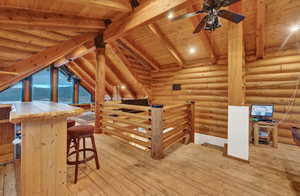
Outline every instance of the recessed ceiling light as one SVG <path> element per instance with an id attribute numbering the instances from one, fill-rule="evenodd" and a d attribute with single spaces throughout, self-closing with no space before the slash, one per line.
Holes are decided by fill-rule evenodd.
<path id="1" fill-rule="evenodd" d="M 290 29 L 291 32 L 295 32 L 299 30 L 300 30 L 300 26 L 299 25 L 295 25 L 296 26 L 292 26 Z"/>
<path id="2" fill-rule="evenodd" d="M 167 18 L 171 20 L 172 19 L 174 18 L 174 13 L 173 12 L 169 12 L 167 16 Z"/>
<path id="3" fill-rule="evenodd" d="M 125 89 L 126 87 L 127 86 L 123 85 L 122 84 L 121 89 Z"/>
<path id="4" fill-rule="evenodd" d="M 196 48 L 195 47 L 191 47 L 190 49 L 189 47 L 189 53 L 191 54 L 195 54 L 196 52 Z"/>

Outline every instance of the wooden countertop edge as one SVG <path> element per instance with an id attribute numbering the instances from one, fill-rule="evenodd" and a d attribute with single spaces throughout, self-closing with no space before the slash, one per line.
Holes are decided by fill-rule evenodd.
<path id="1" fill-rule="evenodd" d="M 83 108 L 71 106 L 67 104 L 62 104 L 51 102 L 35 101 L 37 102 L 18 102 L 6 103 L 0 104 L 0 107 L 4 108 L 6 107 L 10 107 L 11 109 L 9 122 L 14 123 L 20 123 L 21 121 L 34 120 L 44 120 L 48 119 L 55 118 L 69 117 L 79 115 L 85 111 Z M 21 105 L 24 104 L 24 106 Z"/>
<path id="2" fill-rule="evenodd" d="M 54 118 L 69 117 L 78 115 L 84 112 L 84 109 L 80 108 L 69 111 L 62 111 L 50 112 L 46 112 L 39 114 L 32 114 L 15 116 L 13 115 L 14 111 L 11 111 L 11 115 L 10 122 L 13 123 L 20 123 L 21 121 L 28 120 L 44 120 Z"/>
<path id="3" fill-rule="evenodd" d="M 0 108 L 10 108 L 12 105 L 13 104 L 0 104 Z"/>

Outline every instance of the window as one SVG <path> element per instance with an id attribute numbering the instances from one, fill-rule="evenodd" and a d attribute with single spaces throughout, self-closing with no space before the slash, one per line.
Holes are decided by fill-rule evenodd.
<path id="1" fill-rule="evenodd" d="M 35 101 L 50 101 L 51 93 L 51 83 L 50 68 L 47 68 L 33 75 L 32 76 L 32 100 Z"/>
<path id="2" fill-rule="evenodd" d="M 68 104 L 72 104 L 73 102 L 73 81 L 72 77 L 65 73 L 60 70 L 58 76 L 58 102 Z"/>
<path id="3" fill-rule="evenodd" d="M 91 103 L 91 95 L 83 86 L 79 85 L 79 104 L 90 103 Z"/>
<path id="4" fill-rule="evenodd" d="M 0 100 L 1 102 L 8 101 L 22 101 L 22 82 L 17 83 L 16 85 L 12 86 L 7 89 L 0 92 Z"/>

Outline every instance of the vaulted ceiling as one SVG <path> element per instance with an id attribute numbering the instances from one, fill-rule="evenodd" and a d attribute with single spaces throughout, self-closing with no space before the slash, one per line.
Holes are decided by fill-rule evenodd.
<path id="1" fill-rule="evenodd" d="M 198 34 L 191 34 L 202 16 L 172 22 L 167 18 L 169 14 L 178 15 L 200 9 L 203 0 L 175 0 L 171 3 L 179 5 L 169 11 L 170 0 L 140 0 L 141 5 L 132 12 L 129 0 L 54 0 L 50 1 L 32 0 L 5 0 L 0 2 L 0 74 L 0 90 L 5 88 L 23 78 L 53 63 L 58 65 L 65 64 L 82 80 L 83 85 L 93 92 L 95 84 L 95 68 L 96 60 L 93 41 L 93 37 L 104 30 L 107 43 L 106 58 L 107 65 L 106 76 L 106 88 L 107 94 L 112 94 L 113 86 L 122 85 L 128 87 L 121 92 L 124 97 L 142 97 L 148 94 L 151 86 L 151 71 L 157 71 L 167 68 L 181 68 L 185 66 L 220 62 L 225 64 L 227 59 L 228 21 L 221 19 L 223 27 L 213 32 L 202 32 Z M 246 16 L 244 23 L 244 46 L 248 61 L 260 58 L 268 58 L 268 52 L 299 53 L 300 32 L 290 33 L 290 27 L 300 23 L 300 2 L 296 0 L 283 1 L 279 0 L 242 0 L 242 14 Z M 105 23 L 105 19 L 111 19 L 113 23 L 107 27 Z"/>

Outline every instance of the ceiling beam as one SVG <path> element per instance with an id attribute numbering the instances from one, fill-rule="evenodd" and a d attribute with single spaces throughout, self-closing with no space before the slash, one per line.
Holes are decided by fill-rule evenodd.
<path id="1" fill-rule="evenodd" d="M 110 45 L 113 51 L 121 61 L 122 62 L 119 66 L 121 65 L 123 70 L 123 74 L 129 79 L 132 81 L 133 81 L 135 92 L 136 90 L 136 95 L 137 97 L 140 95 L 147 95 L 148 93 L 146 89 L 142 83 L 140 82 L 136 73 L 132 71 L 132 70 L 130 67 L 131 65 L 127 58 L 125 57 L 123 53 L 117 45 L 113 43 L 110 44 Z"/>
<path id="2" fill-rule="evenodd" d="M 159 65 L 155 60 L 139 47 L 131 40 L 129 42 L 129 40 L 124 38 L 120 38 L 121 41 L 129 48 L 138 55 L 143 58 L 146 62 L 150 64 L 153 70 L 154 69 L 156 71 L 160 70 L 159 69 Z"/>
<path id="3" fill-rule="evenodd" d="M 2 59 L 9 60 L 13 61 L 22 60 L 29 57 L 30 56 L 34 54 L 33 52 L 22 51 L 15 49 L 5 47 L 1 46 L 0 47 L 0 58 Z"/>
<path id="4" fill-rule="evenodd" d="M 74 62 L 76 62 L 86 68 L 86 70 L 92 77 L 94 80 L 96 77 L 96 69 L 94 64 L 93 64 L 87 59 L 83 57 L 79 58 Z"/>
<path id="5" fill-rule="evenodd" d="M 157 17 L 163 14 L 171 9 L 181 5 L 187 2 L 188 0 L 149 0 L 137 7 L 135 10 L 131 15 L 111 24 L 104 34 L 105 40 L 107 42 L 111 42 L 116 40 L 121 37 L 123 37 L 132 30 L 137 27 L 144 24 Z"/>
<path id="6" fill-rule="evenodd" d="M 63 57 L 55 62 L 54 65 L 55 67 L 59 67 L 72 61 L 74 61 L 79 58 L 95 50 L 95 47 L 88 48 L 84 46 L 80 46 L 80 47 Z"/>
<path id="7" fill-rule="evenodd" d="M 0 58 L 0 68 L 8 67 L 14 64 L 15 63 L 17 62 L 15 61 L 16 60 L 12 61 L 1 59 L 1 56 Z"/>
<path id="8" fill-rule="evenodd" d="M 256 57 L 257 59 L 261 59 L 264 58 L 265 48 L 265 31 L 266 13 L 266 4 L 265 0 L 256 0 L 257 6 L 256 25 Z"/>
<path id="9" fill-rule="evenodd" d="M 53 32 L 61 35 L 70 37 L 70 36 L 74 37 L 72 36 L 77 36 L 81 33 L 73 30 L 53 30 L 55 31 L 51 31 Z"/>
<path id="10" fill-rule="evenodd" d="M 217 59 L 216 58 L 216 54 L 214 50 L 213 46 L 207 33 L 208 32 L 202 31 L 199 33 L 198 34 L 205 49 L 207 51 L 210 53 L 210 56 L 212 63 L 215 63 Z M 190 20 L 194 27 L 195 28 L 196 28 L 201 20 L 202 20 L 203 16 L 197 15 L 199 16 L 191 17 Z M 197 5 L 196 5 L 191 2 L 190 8 L 186 9 L 190 12 L 195 12 L 195 11 L 199 10 Z"/>
<path id="11" fill-rule="evenodd" d="M 96 84 L 95 82 L 95 78 L 94 80 L 89 73 L 88 73 L 80 66 L 75 62 L 70 62 L 68 68 L 70 68 L 74 70 L 79 74 L 78 77 L 80 77 L 81 81 L 85 81 L 89 83 L 94 89 Z M 113 87 L 105 81 L 105 88 L 109 95 L 111 96 L 113 92 Z"/>
<path id="12" fill-rule="evenodd" d="M 94 64 L 88 59 L 84 57 L 82 57 L 76 60 L 82 65 L 87 68 L 87 71 L 95 80 L 96 76 L 95 77 L 96 69 L 96 65 Z M 111 70 L 109 66 L 106 66 L 106 72 L 105 76 L 106 78 L 106 82 L 109 87 L 109 89 L 113 91 L 113 86 L 111 85 L 118 85 L 116 79 L 115 75 Z M 106 64 L 108 64 L 107 61 Z M 114 83 L 116 84 L 111 84 Z"/>
<path id="13" fill-rule="evenodd" d="M 31 43 L 26 43 L 18 41 L 6 39 L 7 38 L 0 38 L 0 46 L 2 46 L 13 49 L 22 50 L 20 51 L 35 52 L 33 53 L 39 52 L 45 49 L 43 48 L 45 47 L 29 44 Z"/>
<path id="14" fill-rule="evenodd" d="M 114 0 L 65 0 L 71 3 L 84 5 L 85 6 L 90 6 L 96 8 L 109 9 L 107 10 L 122 12 L 129 12 L 131 11 L 131 7 L 128 1 L 127 3 L 123 2 Z"/>
<path id="15" fill-rule="evenodd" d="M 80 81 L 81 79 L 80 83 L 85 87 L 86 87 L 94 96 L 95 92 L 94 86 L 85 80 L 82 79 L 82 76 L 74 66 L 70 66 L 69 63 L 67 66 L 70 71 L 78 77 L 79 77 Z"/>
<path id="16" fill-rule="evenodd" d="M 52 63 L 69 53 L 71 52 L 80 46 L 94 38 L 97 34 L 95 33 L 87 33 L 82 35 L 81 35 L 61 43 L 55 46 L 49 48 L 39 53 L 35 54 L 28 58 L 22 61 L 18 62 L 11 66 L 7 68 L 3 71 L 15 71 L 19 73 L 20 73 L 20 75 L 16 77 L 12 78 L 1 78 L 1 81 L 3 81 L 0 85 L 0 90 L 2 90 L 9 85 L 15 83 L 48 66 Z"/>
<path id="17" fill-rule="evenodd" d="M 163 33 L 160 29 L 159 26 L 153 23 L 154 24 L 149 24 L 148 27 L 151 31 L 161 42 L 167 48 L 170 53 L 174 58 L 177 62 L 180 68 L 184 66 L 184 62 L 183 59 L 179 53 L 170 41 Z"/>
<path id="18" fill-rule="evenodd" d="M 90 32 L 97 31 L 105 29 L 104 21 L 99 20 L 80 17 L 74 16 L 68 16 L 60 14 L 49 13 L 45 13 L 41 12 L 22 9 L 0 8 L 0 28 L 11 29 L 28 29 L 33 30 L 31 29 L 50 30 L 73 30 L 79 32 Z"/>
<path id="19" fill-rule="evenodd" d="M 115 42 L 117 46 L 122 52 L 123 56 L 125 56 L 128 61 L 129 62 L 131 67 L 134 66 L 134 65 L 146 70 L 149 70 L 150 72 L 151 68 L 152 70 L 151 65 L 149 65 L 146 61 L 145 62 L 143 58 L 139 56 L 122 42 L 119 40 L 116 42 Z"/>
<path id="20" fill-rule="evenodd" d="M 17 30 L 28 34 L 29 34 L 39 37 L 48 39 L 56 41 L 65 41 L 71 38 L 70 37 L 70 36 L 61 35 L 61 34 L 49 31 L 41 30 L 36 30 L 22 29 Z"/>
<path id="21" fill-rule="evenodd" d="M 111 46 L 117 56 L 121 59 L 124 64 L 128 69 L 128 71 L 132 74 L 130 75 L 135 76 L 135 72 L 134 72 L 129 68 L 131 67 L 131 63 L 128 59 L 124 54 L 124 51 L 121 49 L 119 47 L 117 43 L 111 43 Z M 137 81 L 139 80 L 135 77 L 135 78 Z"/>
<path id="22" fill-rule="evenodd" d="M 122 81 L 122 79 L 120 75 L 118 75 L 118 71 L 116 74 L 115 64 L 114 66 L 113 63 L 107 56 L 106 58 L 107 70 L 108 74 L 111 74 L 111 76 L 116 82 L 118 87 L 119 86 L 123 85 L 127 87 L 125 89 L 121 89 L 122 98 L 123 96 L 124 98 L 125 94 L 128 94 L 133 98 L 135 95 L 131 88 L 130 90 L 128 83 L 127 85 L 126 82 Z M 125 93 L 123 93 L 123 90 L 127 92 Z"/>
<path id="23" fill-rule="evenodd" d="M 74 62 L 83 73 L 84 71 L 85 76 L 89 76 L 89 78 L 93 80 L 95 83 L 96 79 L 96 67 L 90 63 L 89 62 L 87 59 L 88 64 L 87 62 L 87 64 L 81 64 L 81 66 L 79 66 L 79 64 L 75 62 Z M 108 81 L 108 78 L 105 78 L 105 87 L 109 93 L 110 97 L 113 93 L 113 88 L 110 83 L 106 82 Z"/>
<path id="24" fill-rule="evenodd" d="M 95 87 L 95 80 L 85 71 L 75 62 L 71 62 L 67 64 L 68 65 L 66 66 L 72 70 L 77 71 L 75 72 L 79 75 L 76 75 L 80 78 L 81 82 L 82 80 L 87 82 L 88 83 L 93 87 Z"/>
<path id="25" fill-rule="evenodd" d="M 136 98 L 138 97 L 139 90 L 143 89 L 141 88 L 139 88 L 138 82 L 136 79 L 132 74 L 128 68 L 122 60 L 115 48 L 112 47 L 114 46 L 109 45 L 109 47 L 107 48 L 109 51 L 106 56 L 108 64 L 109 64 L 115 74 L 118 75 L 122 82 L 128 89 L 133 97 Z"/>
<path id="26" fill-rule="evenodd" d="M 0 75 L 19 75 L 19 73 L 15 72 L 11 72 L 3 71 L 0 70 Z"/>
<path id="27" fill-rule="evenodd" d="M 0 38 L 7 39 L 14 41 L 25 43 L 41 47 L 50 47 L 58 44 L 60 42 L 58 41 L 44 39 L 30 34 L 29 34 L 17 31 L 11 30 L 0 29 Z"/>

